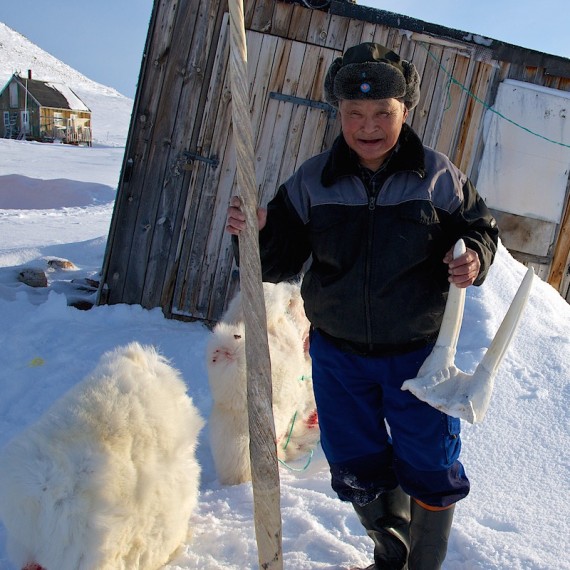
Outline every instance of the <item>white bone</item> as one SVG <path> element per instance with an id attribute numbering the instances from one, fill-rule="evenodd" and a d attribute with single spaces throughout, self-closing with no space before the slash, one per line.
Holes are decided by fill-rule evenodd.
<path id="1" fill-rule="evenodd" d="M 405 381 L 402 386 L 402 390 L 408 390 L 421 400 L 435 408 L 451 416 L 458 417 L 472 423 L 479 422 L 483 420 L 489 405 L 496 373 L 513 337 L 530 293 L 534 274 L 533 268 L 529 268 L 488 350 L 473 374 L 467 374 L 455 366 L 455 354 L 463 315 L 465 296 L 465 289 L 451 285 L 440 331 L 434 348 L 420 369 L 416 378 Z M 465 251 L 463 240 L 459 240 L 454 249 L 454 259 Z"/>

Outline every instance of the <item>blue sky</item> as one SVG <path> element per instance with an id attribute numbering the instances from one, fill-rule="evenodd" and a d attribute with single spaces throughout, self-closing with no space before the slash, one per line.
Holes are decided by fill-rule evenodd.
<path id="1" fill-rule="evenodd" d="M 370 6 L 414 17 L 423 20 L 543 52 L 570 58 L 570 6 L 567 0 L 430 0 L 358 0 L 358 4 Z"/>
<path id="2" fill-rule="evenodd" d="M 134 98 L 153 0 L 2 0 L 0 20 L 29 39 L 40 47 L 93 80 L 116 89 L 129 97 Z M 540 51 L 570 58 L 570 11 L 567 0 L 477 0 L 374 0 L 359 0 L 358 4 L 383 9 Z"/>

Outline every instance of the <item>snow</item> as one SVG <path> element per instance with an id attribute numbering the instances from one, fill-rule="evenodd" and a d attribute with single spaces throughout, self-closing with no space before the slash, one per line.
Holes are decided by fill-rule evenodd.
<path id="1" fill-rule="evenodd" d="M 203 324 L 166 320 L 160 309 L 146 310 L 136 305 L 99 306 L 83 312 L 66 304 L 78 292 L 71 279 L 97 278 L 102 263 L 131 110 L 109 88 L 84 83 L 85 100 L 93 111 L 94 121 L 108 130 L 91 148 L 0 140 L 0 340 L 0 447 L 33 423 L 54 402 L 93 369 L 103 352 L 132 341 L 155 345 L 183 375 L 195 404 L 207 420 L 211 405 L 204 357 L 209 331 Z M 515 338 L 496 379 L 495 390 L 485 422 L 473 426 L 463 423 L 463 461 L 472 484 L 471 494 L 458 504 L 444 570 L 569 570 L 570 524 L 568 450 L 570 446 L 570 307 L 551 286 L 535 278 L 530 299 Z M 291 470 L 280 467 L 284 566 L 298 570 L 340 570 L 369 563 L 372 547 L 350 506 L 339 501 L 330 488 L 327 464 L 319 447 L 306 470 L 304 459 Z M 165 568 L 169 570 L 240 570 L 257 567 L 251 485 L 222 486 L 216 476 L 205 426 L 197 453 L 203 471 L 198 508 L 190 522 L 194 536 Z M 457 364 L 463 371 L 472 372 L 487 348 L 526 270 L 502 247 L 483 287 L 468 289 Z M 33 289 L 16 280 L 23 267 L 42 267 L 48 274 L 49 288 Z M 5 549 L 5 528 L 0 525 L 0 570 L 13 570 Z M 67 258 L 78 267 L 72 272 L 47 267 L 47 259 Z M 14 53 L 33 53 L 21 38 Z M 0 23 L 0 45 L 7 43 Z"/>
<path id="2" fill-rule="evenodd" d="M 69 109 L 80 111 L 89 111 L 89 109 L 76 95 L 67 85 L 59 83 L 47 83 L 46 85 L 55 90 L 60 92 L 67 100 Z"/>

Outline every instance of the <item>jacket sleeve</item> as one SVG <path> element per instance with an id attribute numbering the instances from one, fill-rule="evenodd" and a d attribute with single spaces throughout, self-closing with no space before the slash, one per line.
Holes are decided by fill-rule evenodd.
<path id="1" fill-rule="evenodd" d="M 259 232 L 259 244 L 263 281 L 276 283 L 293 279 L 299 275 L 310 254 L 310 245 L 307 228 L 295 210 L 288 197 L 286 187 L 282 185 L 267 206 L 267 221 L 265 227 Z M 234 235 L 233 243 L 236 260 L 239 265 L 239 249 L 237 239 Z"/>
<path id="2" fill-rule="evenodd" d="M 287 193 L 286 187 L 282 185 L 275 196 L 269 203 L 267 209 L 267 223 L 260 233 L 260 253 L 262 268 L 263 281 L 278 282 L 292 279 L 298 276 L 310 255 L 310 244 L 307 226 L 302 221 L 292 204 Z"/>
<path id="3" fill-rule="evenodd" d="M 451 222 L 454 227 L 454 232 L 459 238 L 463 238 L 467 247 L 478 253 L 481 265 L 480 272 L 473 285 L 479 286 L 484 282 L 497 250 L 499 231 L 496 221 L 483 200 L 468 178 L 463 187 L 463 200 L 460 206 L 451 216 Z"/>

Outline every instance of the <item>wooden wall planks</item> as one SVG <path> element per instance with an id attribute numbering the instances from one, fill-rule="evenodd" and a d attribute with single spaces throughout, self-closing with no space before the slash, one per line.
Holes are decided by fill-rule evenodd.
<path id="1" fill-rule="evenodd" d="M 103 269 L 99 303 L 139 303 L 148 308 L 160 306 L 168 317 L 215 320 L 221 315 L 236 286 L 231 240 L 224 231 L 226 206 L 235 188 L 236 168 L 231 129 L 231 94 L 227 64 L 229 50 L 225 2 L 218 0 L 155 0 Z M 499 82 L 508 77 L 570 92 L 570 66 L 530 54 L 528 63 L 523 57 L 497 58 L 492 48 L 421 31 L 401 29 L 381 22 L 382 17 L 360 18 L 340 16 L 334 9 L 312 10 L 297 3 L 274 0 L 245 0 L 252 124 L 255 138 L 260 203 L 266 203 L 278 187 L 304 160 L 330 146 L 339 131 L 339 121 L 327 110 L 273 98 L 271 92 L 321 103 L 323 79 L 330 63 L 348 47 L 364 41 L 374 41 L 390 47 L 415 63 L 422 78 L 420 103 L 407 119 L 425 143 L 449 155 L 455 163 L 476 181 L 483 145 L 482 126 L 487 104 L 492 106 Z M 557 275 L 569 265 L 561 253 L 556 260 Z M 544 275 L 550 269 L 549 260 L 539 268 Z M 566 236 L 569 228 L 560 227 L 557 235 Z M 559 287 L 569 289 L 567 276 Z M 503 45 L 497 53 L 510 53 Z M 562 69 L 560 76 L 548 71 Z"/>

